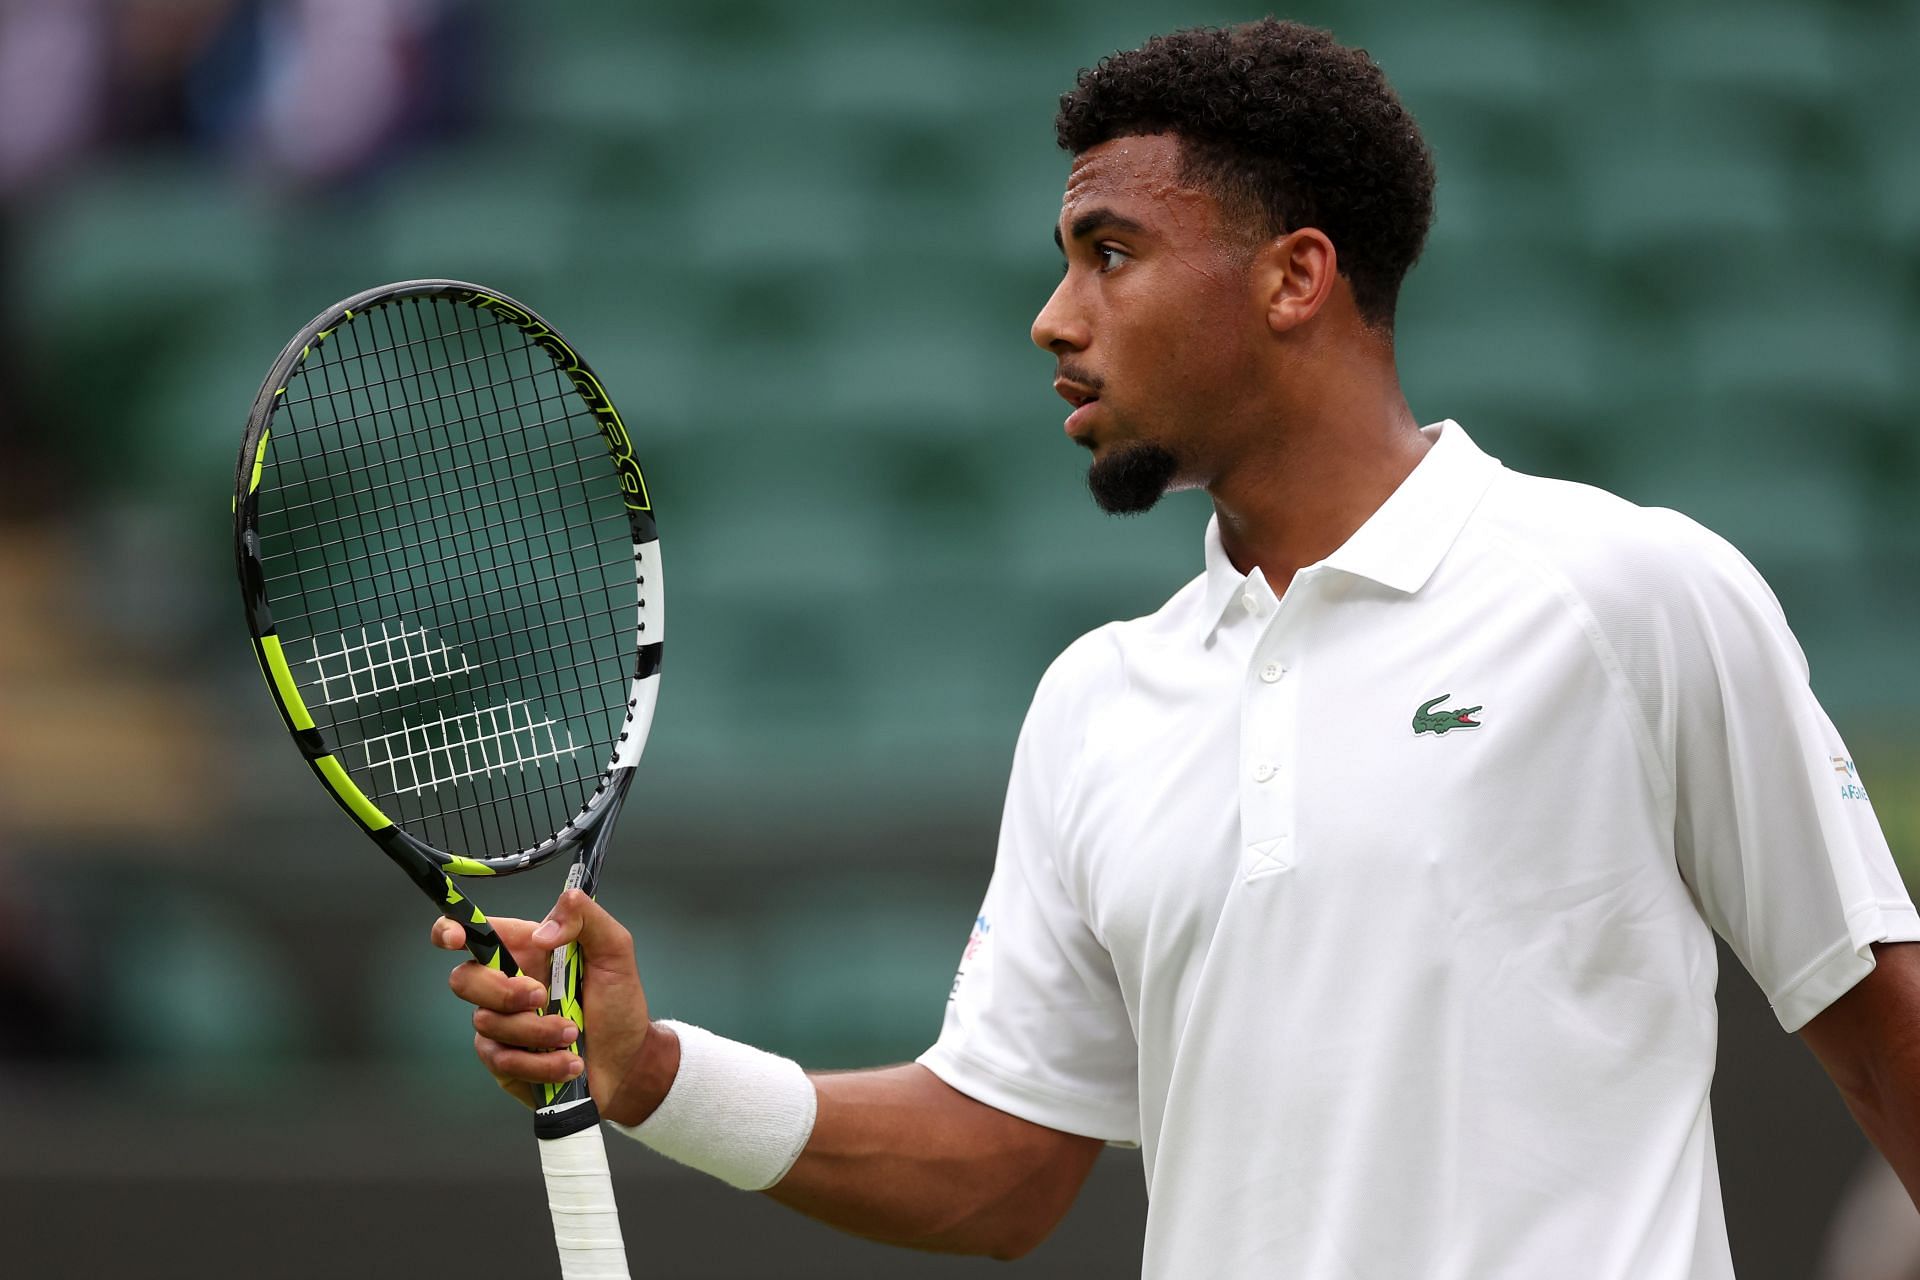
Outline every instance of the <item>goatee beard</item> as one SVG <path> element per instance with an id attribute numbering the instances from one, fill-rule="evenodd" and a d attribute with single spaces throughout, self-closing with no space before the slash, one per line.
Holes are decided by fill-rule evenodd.
<path id="1" fill-rule="evenodd" d="M 1087 476 L 1088 487 L 1096 504 L 1108 514 L 1127 515 L 1143 513 L 1151 509 L 1169 489 L 1178 470 L 1178 459 L 1165 447 L 1152 443 L 1136 443 L 1115 449 L 1091 464 Z"/>

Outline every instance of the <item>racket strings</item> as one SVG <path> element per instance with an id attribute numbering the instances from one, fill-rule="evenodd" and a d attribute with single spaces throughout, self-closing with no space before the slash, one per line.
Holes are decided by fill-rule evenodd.
<path id="1" fill-rule="evenodd" d="M 592 510 L 592 490 L 584 462 L 577 447 L 570 456 L 576 467 L 576 477 L 588 510 Z M 574 659 L 573 670 L 578 670 L 581 639 L 578 629 L 563 626 L 559 632 L 564 639 L 569 658 Z M 522 343 L 519 350 L 524 361 L 528 378 L 537 380 L 536 359 L 545 356 L 528 343 Z M 541 540 L 548 568 L 556 580 L 562 572 L 554 552 L 554 539 L 544 536 Z M 490 383 L 485 390 L 497 416 L 503 411 L 499 401 L 499 387 Z M 567 381 L 548 358 L 542 368 L 548 379 L 554 382 Z M 610 581 L 602 574 L 600 581 L 602 591 L 607 592 L 606 601 L 610 610 L 614 607 Z M 600 436 L 598 422 L 589 418 L 592 428 L 589 438 L 599 442 Z M 467 350 L 467 330 L 458 330 L 462 352 Z M 594 648 L 590 642 L 586 642 L 587 661 L 593 661 Z M 601 463 L 597 474 L 607 475 L 611 464 Z M 584 589 L 590 586 L 582 575 L 579 583 Z M 555 829 L 556 824 L 547 822 L 547 831 Z M 594 765 L 597 773 L 598 761 L 590 759 L 590 763 Z M 553 662 L 557 673 L 557 656 Z M 529 430 L 523 424 L 523 435 Z M 531 814 L 530 800 L 527 806 Z"/>
<path id="2" fill-rule="evenodd" d="M 378 638 L 371 637 L 363 625 L 358 644 L 349 643 L 350 637 L 343 631 L 338 651 L 323 650 L 316 637 L 314 655 L 304 660 L 314 667 L 324 705 L 358 701 L 367 694 L 361 693 L 356 676 L 367 680 L 369 695 L 393 691 L 427 681 L 450 678 L 476 669 L 470 658 L 447 643 L 435 644 L 433 635 L 423 626 L 414 631 L 403 627 L 395 634 L 382 621 Z M 346 684 L 345 695 L 336 694 L 331 686 L 338 681 Z M 355 666 L 355 658 L 363 659 L 362 665 Z"/>
<path id="3" fill-rule="evenodd" d="M 348 546 L 352 540 L 344 536 L 336 539 L 316 539 L 303 545 L 298 551 L 277 553 L 262 557 L 263 565 L 269 560 L 299 560 L 304 553 Z M 587 531 L 601 524 L 615 525 L 623 533 L 628 527 L 623 517 L 604 515 L 578 525 L 570 523 L 562 527 L 565 532 Z M 471 533 L 478 534 L 517 530 L 521 524 L 516 516 L 471 528 Z M 305 568 L 296 568 L 290 573 L 268 575 L 265 580 L 270 583 L 297 579 L 307 573 L 318 571 L 320 566 L 309 565 Z M 454 562 L 461 557 L 457 554 L 450 554 L 435 560 L 414 562 L 416 568 L 431 568 Z M 535 492 L 529 496 L 562 493 L 560 486 Z M 613 563 L 609 562 L 599 567 L 613 568 Z M 400 510 L 396 507 L 387 510 Z"/>
<path id="4" fill-rule="evenodd" d="M 296 510 L 325 508 L 333 500 L 403 490 L 404 484 L 376 483 L 364 489 L 344 491 L 308 502 L 285 504 L 276 515 L 284 518 Z M 518 474 L 528 478 L 553 474 L 572 467 L 574 462 L 570 459 L 545 466 L 522 469 Z M 543 446 L 516 454 L 505 454 L 494 460 L 502 462 L 545 455 L 550 451 Z M 466 470 L 479 470 L 480 462 L 469 462 L 442 469 L 439 474 L 444 477 Z M 529 429 L 555 426 L 569 420 L 570 415 L 563 415 L 529 424 Z M 454 442 L 450 445 L 422 452 L 422 457 L 438 452 L 449 452 L 458 447 L 465 447 L 464 442 Z M 296 532 L 314 527 L 311 523 L 304 525 L 296 524 L 289 520 L 283 532 Z M 608 476 L 607 488 L 618 492 L 618 477 Z M 406 504 L 396 503 L 389 507 L 374 507 L 369 510 L 369 515 Z M 472 489 L 478 491 L 479 485 L 463 487 L 462 492 Z"/>
<path id="5" fill-rule="evenodd" d="M 557 372 L 541 353 L 536 353 L 530 345 L 521 344 L 520 351 L 524 359 L 526 377 L 534 382 L 540 393 L 551 389 L 565 396 L 565 388 Z M 550 807 L 536 804 L 534 795 L 523 792 L 519 797 L 521 811 L 528 821 L 528 844 L 558 826 L 557 819 L 572 816 L 553 812 Z M 504 406 L 500 403 L 502 388 L 507 384 L 505 379 L 493 378 L 483 387 L 469 391 L 470 402 L 478 409 L 481 394 L 485 394 L 496 421 L 505 421 L 505 409 L 513 407 L 518 418 L 523 442 L 535 428 L 527 422 L 525 415 L 518 413 L 517 406 Z M 537 539 L 546 552 L 547 569 L 550 575 L 558 575 L 560 568 L 553 553 L 556 539 L 552 530 L 548 527 L 527 540 L 531 546 Z M 516 570 L 510 575 L 515 595 L 523 605 L 538 612 L 543 602 L 528 599 L 526 574 Z M 500 557 L 501 545 L 495 539 L 481 539 L 480 544 L 494 573 L 501 573 Z M 471 545 L 475 539 L 472 518 L 472 506 L 453 508 L 459 510 L 464 528 L 459 531 L 465 542 Z M 515 671 L 524 672 L 528 658 L 534 656 L 523 644 L 507 657 Z M 584 485 L 585 479 L 580 451 L 576 446 L 568 459 L 564 454 L 559 465 L 563 467 L 569 459 L 575 466 L 576 476 Z M 491 450 L 482 455 L 487 478 L 497 486 L 497 472 L 494 462 L 495 451 Z M 456 334 L 463 354 L 469 351 L 469 337 L 474 331 L 465 325 L 456 325 Z M 449 776 L 454 780 L 474 776 L 470 769 L 464 773 L 452 772 L 451 744 L 443 736 L 442 749 L 448 753 Z M 452 496 L 448 494 L 446 481 L 439 479 L 442 505 L 447 507 Z M 557 678 L 563 674 L 557 663 L 549 664 L 550 683 L 557 683 Z M 522 752 L 516 744 L 514 755 L 516 762 L 530 754 L 536 761 L 542 759 L 537 753 Z M 563 520 L 563 535 L 568 545 L 571 558 L 573 539 L 564 531 L 572 525 Z M 570 668 L 576 674 L 582 665 L 569 648 L 569 656 L 574 658 Z M 540 411 L 539 416 L 544 416 L 544 394 L 536 393 Z M 571 638 L 575 633 L 574 628 L 563 626 L 559 634 Z M 441 386 L 442 373 L 434 373 L 431 384 L 437 388 Z M 534 651 L 540 653 L 552 651 L 560 647 L 549 644 Z M 543 791 L 541 798 L 549 801 L 553 798 L 550 791 Z M 465 835 L 466 818 L 463 811 L 459 818 Z M 569 504 L 559 508 L 564 512 L 575 509 Z M 414 351 L 406 352 L 410 361 L 414 358 Z M 485 353 L 485 341 L 477 340 Z M 597 432 L 585 439 L 597 440 Z M 443 813 L 446 797 L 441 796 Z M 577 441 L 586 433 L 572 437 Z M 502 750 L 500 758 L 504 761 L 506 757 Z M 597 764 L 589 757 L 588 764 Z M 433 793 L 440 796 L 437 786 Z M 512 362 L 510 358 L 507 363 L 510 370 Z M 464 810 L 472 806 L 458 806 Z M 453 521 L 448 522 L 450 529 Z M 546 635 L 554 634 L 549 630 Z"/>
<path id="6" fill-rule="evenodd" d="M 425 683 L 425 679 L 411 679 L 390 688 L 371 687 L 364 693 L 357 693 L 344 699 L 325 696 L 327 684 L 345 678 L 340 675 L 314 677 L 316 681 L 324 694 L 320 705 L 330 705 L 341 702 L 357 703 L 378 694 L 394 692 L 409 685 Z M 608 618 L 630 616 L 634 611 L 630 606 L 620 606 L 613 610 L 554 616 L 547 622 L 555 628 L 571 623 L 598 623 Z M 570 641 L 515 651 L 514 657 L 520 659 L 549 658 L 562 650 L 576 647 Z M 555 669 L 583 678 L 580 673 L 601 670 L 602 659 L 595 657 L 577 661 L 562 667 L 555 663 Z M 448 678 L 481 669 L 486 664 L 476 664 L 462 651 L 459 656 L 464 665 L 458 670 L 450 670 L 435 678 Z M 338 651 L 328 652 L 318 648 L 325 637 L 315 636 L 313 641 L 317 657 L 322 660 L 341 656 Z M 343 747 L 355 744 L 355 739 L 346 739 L 337 744 Z M 311 666 L 316 659 L 306 658 L 305 662 Z"/>
<path id="7" fill-rule="evenodd" d="M 536 809 L 533 795 L 524 787 L 508 787 L 507 801 L 510 809 L 514 798 L 518 799 L 520 812 L 527 824 L 522 830 L 523 847 L 532 844 L 557 827 L 564 816 L 553 812 L 550 805 L 539 807 L 545 810 L 544 815 Z M 536 366 L 532 348 L 522 343 L 522 349 L 526 357 L 525 376 L 536 391 L 535 406 L 542 409 L 549 390 L 563 395 L 559 388 L 560 376 L 549 362 Z M 504 369 L 510 374 L 508 378 L 493 378 L 481 389 L 469 389 L 469 401 L 476 412 L 480 410 L 479 397 L 482 390 L 487 394 L 493 413 L 492 421 L 505 422 L 499 394 L 503 386 L 518 386 L 511 378 L 512 363 L 503 346 L 499 349 Z M 473 537 L 470 505 L 451 507 L 448 502 L 457 495 L 450 493 L 443 477 L 435 477 L 438 481 L 437 505 L 443 509 L 459 512 L 466 527 L 458 532 L 469 543 Z M 514 595 L 531 616 L 538 616 L 542 601 L 527 599 L 523 576 L 516 572 L 513 576 Z M 485 540 L 480 544 L 486 553 L 490 572 L 489 583 L 497 582 L 501 573 L 498 553 L 500 546 L 493 540 Z M 490 483 L 499 491 L 499 481 L 492 450 L 480 454 Z M 467 327 L 460 323 L 460 316 L 456 312 L 454 329 L 463 356 L 468 352 Z M 443 377 L 451 378 L 452 365 L 443 365 L 441 369 L 427 375 L 429 382 L 436 390 L 440 388 Z M 519 412 L 517 402 L 514 407 L 523 443 L 532 444 L 532 429 Z M 523 659 L 515 654 L 510 656 L 512 675 L 524 679 L 527 668 Z M 548 569 L 558 572 L 551 555 L 551 532 L 542 528 L 541 532 L 549 552 Z M 450 781 L 456 781 L 459 775 L 451 773 L 451 748 L 443 736 L 442 749 L 449 753 Z M 465 814 L 461 813 L 459 819 L 463 839 L 468 835 Z M 404 350 L 410 363 L 417 365 L 414 347 Z M 410 312 L 416 321 L 422 321 L 417 304 Z M 509 681 L 504 680 L 489 683 L 490 694 L 495 684 L 505 688 Z M 439 817 L 446 818 L 446 806 L 443 800 L 439 807 Z M 497 323 L 493 329 L 504 339 L 504 331 Z M 439 796 L 439 786 L 433 786 L 430 791 L 435 797 Z M 556 670 L 549 684 L 558 684 Z M 482 355 L 486 354 L 484 341 L 481 341 Z M 399 352 L 395 351 L 394 359 L 397 367 Z M 450 531 L 453 523 L 450 518 L 447 523 Z M 412 794 L 422 795 L 417 787 Z M 511 700 L 508 704 L 511 723 Z M 509 669 L 503 665 L 503 675 Z M 410 313 L 401 313 L 403 319 Z M 550 794 L 541 797 L 550 800 Z M 472 595 L 471 588 L 465 595 Z M 479 324 L 475 316 L 475 328 Z M 524 783 L 525 778 L 515 780 Z"/>
<path id="8" fill-rule="evenodd" d="M 267 578 L 269 603 L 301 682 L 315 691 L 310 710 L 362 789 L 404 827 L 445 851 L 492 857 L 534 847 L 573 820 L 598 786 L 625 710 L 633 644 L 635 578 L 630 529 L 596 419 L 554 359 L 501 318 L 450 299 L 408 298 L 355 315 L 306 358 L 276 408 L 270 441 L 274 480 L 260 495 L 261 560 L 282 570 Z M 396 656 L 395 634 L 446 647 L 437 669 L 405 642 Z M 358 644 L 368 665 L 359 679 L 347 679 Z"/>

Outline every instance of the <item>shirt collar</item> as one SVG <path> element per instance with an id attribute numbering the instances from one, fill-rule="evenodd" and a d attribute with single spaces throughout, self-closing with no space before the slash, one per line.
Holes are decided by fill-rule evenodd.
<path id="1" fill-rule="evenodd" d="M 1301 571 L 1324 568 L 1360 576 L 1405 594 L 1415 593 L 1425 584 L 1455 540 L 1501 464 L 1478 448 L 1457 423 L 1447 420 L 1422 430 L 1435 442 L 1404 481 L 1348 540 L 1319 563 Z M 1217 516 L 1209 519 L 1205 537 L 1205 620 L 1210 630 L 1249 577 L 1236 571 L 1221 545 Z"/>

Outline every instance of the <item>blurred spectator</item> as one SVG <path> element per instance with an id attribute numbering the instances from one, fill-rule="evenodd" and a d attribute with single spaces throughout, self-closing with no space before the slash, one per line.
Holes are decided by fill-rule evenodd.
<path id="1" fill-rule="evenodd" d="M 66 171 L 95 147 L 181 141 L 207 148 L 225 148 L 250 169 L 304 186 L 352 180 L 414 142 L 438 137 L 469 122 L 484 75 L 475 63 L 482 52 L 476 6 L 463 0 L 7 0 L 0 0 L 0 201 L 14 202 Z"/>
<path id="2" fill-rule="evenodd" d="M 99 131 L 108 83 L 107 11 L 100 0 L 0 0 L 0 203 L 8 203 L 74 160 Z"/>
<path id="3" fill-rule="evenodd" d="M 472 123 L 487 85 L 478 6 L 466 0 L 0 0 L 0 509 L 18 516 L 39 509 L 54 488 L 46 479 L 56 468 L 51 436 L 32 421 L 43 388 L 30 379 L 19 307 L 20 245 L 34 218 L 52 216 L 43 197 L 107 153 L 199 152 L 270 188 L 291 187 L 304 195 L 358 184 L 417 148 L 457 133 Z"/>

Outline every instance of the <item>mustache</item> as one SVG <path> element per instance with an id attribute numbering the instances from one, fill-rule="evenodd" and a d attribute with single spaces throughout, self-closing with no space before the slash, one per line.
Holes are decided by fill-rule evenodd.
<path id="1" fill-rule="evenodd" d="M 1078 384 L 1087 388 L 1097 394 L 1103 390 L 1104 380 L 1090 371 L 1068 363 L 1061 363 L 1056 370 L 1056 379 Z"/>

